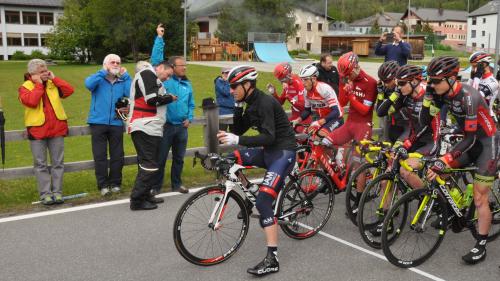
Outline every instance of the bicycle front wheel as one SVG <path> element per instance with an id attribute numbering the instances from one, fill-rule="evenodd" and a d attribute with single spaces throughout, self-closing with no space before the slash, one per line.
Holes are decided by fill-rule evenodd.
<path id="1" fill-rule="evenodd" d="M 357 196 L 357 192 L 358 178 L 361 175 L 365 175 L 365 187 L 369 184 L 371 180 L 379 174 L 381 170 L 378 163 L 364 163 L 355 170 L 349 177 L 348 182 L 346 186 L 346 214 L 355 226 L 357 223 L 357 216 L 359 204 Z"/>
<path id="2" fill-rule="evenodd" d="M 401 268 L 408 268 L 417 266 L 421 264 L 431 257 L 438 248 L 444 237 L 446 231 L 447 211 L 448 207 L 440 195 L 433 195 L 431 191 L 426 188 L 411 191 L 402 196 L 389 211 L 384 220 L 382 231 L 382 249 L 389 262 Z"/>
<path id="3" fill-rule="evenodd" d="M 321 230 L 330 218 L 333 209 L 334 201 L 334 190 L 332 184 L 324 172 L 317 170 L 306 170 L 299 173 L 295 180 L 291 180 L 284 188 L 279 199 L 278 206 L 278 219 L 280 226 L 287 236 L 296 239 L 305 239 L 313 236 Z"/>
<path id="4" fill-rule="evenodd" d="M 224 201 L 225 186 L 217 186 L 203 189 L 192 195 L 181 207 L 176 216 L 173 229 L 173 236 L 176 247 L 180 254 L 188 261 L 197 265 L 207 266 L 220 263 L 230 258 L 239 248 L 245 239 L 248 232 L 249 224 L 249 218 L 248 211 L 245 206 L 244 200 L 236 191 L 230 191 Z M 210 222 L 211 215 L 221 212 L 218 227 L 215 227 L 215 220 Z M 242 212 L 242 219 L 238 218 L 238 212 Z"/>

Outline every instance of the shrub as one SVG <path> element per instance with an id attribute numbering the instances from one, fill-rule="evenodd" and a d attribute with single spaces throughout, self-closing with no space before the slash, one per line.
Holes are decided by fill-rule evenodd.
<path id="1" fill-rule="evenodd" d="M 45 59 L 47 58 L 47 54 L 46 56 L 42 51 L 38 50 L 33 50 L 30 56 L 31 59 L 35 59 L 36 58 L 41 59 Z"/>
<path id="2" fill-rule="evenodd" d="M 27 55 L 22 51 L 16 51 L 11 57 L 12 60 L 29 60 L 30 58 L 31 57 Z"/>

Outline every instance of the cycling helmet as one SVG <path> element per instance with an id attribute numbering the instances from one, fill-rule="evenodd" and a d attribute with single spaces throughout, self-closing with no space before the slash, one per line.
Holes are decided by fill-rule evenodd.
<path id="1" fill-rule="evenodd" d="M 380 80 L 385 81 L 394 79 L 399 68 L 400 68 L 399 64 L 395 61 L 387 61 L 382 64 L 378 70 L 378 76 Z"/>
<path id="2" fill-rule="evenodd" d="M 286 62 L 285 62 L 277 65 L 276 66 L 274 69 L 274 75 L 278 80 L 282 80 L 288 77 L 292 74 L 292 68 L 290 64 Z"/>
<path id="3" fill-rule="evenodd" d="M 251 66 L 245 65 L 235 66 L 229 73 L 228 76 L 228 82 L 232 85 L 240 84 L 247 81 L 256 81 L 258 74 L 255 68 Z"/>
<path id="4" fill-rule="evenodd" d="M 338 59 L 337 66 L 340 76 L 348 76 L 353 70 L 353 69 L 357 67 L 359 63 L 359 59 L 357 55 L 353 52 L 349 52 L 344 54 Z"/>
<path id="5" fill-rule="evenodd" d="M 300 78 L 304 78 L 317 77 L 319 73 L 317 67 L 313 64 L 311 64 L 303 67 L 300 72 L 299 75 Z"/>
<path id="6" fill-rule="evenodd" d="M 418 66 L 412 65 L 405 65 L 401 67 L 400 67 L 396 75 L 396 79 L 399 81 L 399 80 L 404 81 L 411 81 L 415 79 L 422 80 L 422 68 Z"/>
<path id="7" fill-rule="evenodd" d="M 486 53 L 481 51 L 476 51 L 478 52 L 474 52 L 469 58 L 469 62 L 472 63 L 474 63 L 485 62 L 489 64 L 491 61 L 492 63 L 492 59 L 490 55 Z"/>
<path id="8" fill-rule="evenodd" d="M 437 57 L 431 60 L 432 61 L 428 64 L 427 71 L 428 76 L 432 78 L 445 78 L 457 75 L 460 69 L 460 64 L 458 58 L 449 56 L 440 56 L 442 57 Z"/>

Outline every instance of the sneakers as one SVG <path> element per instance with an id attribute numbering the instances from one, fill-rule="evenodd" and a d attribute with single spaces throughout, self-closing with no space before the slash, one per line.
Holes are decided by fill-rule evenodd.
<path id="1" fill-rule="evenodd" d="M 56 204 L 60 204 L 64 203 L 64 200 L 62 195 L 60 194 L 55 194 L 54 197 L 54 203 Z"/>
<path id="2" fill-rule="evenodd" d="M 162 198 L 158 198 L 153 195 L 152 195 L 148 197 L 147 196 L 146 200 L 151 203 L 157 204 L 164 203 L 164 199 Z"/>
<path id="3" fill-rule="evenodd" d="M 121 187 L 119 186 L 115 186 L 111 187 L 111 192 L 113 193 L 117 193 L 121 192 Z"/>
<path id="4" fill-rule="evenodd" d="M 111 195 L 111 192 L 109 188 L 105 187 L 104 187 L 100 189 L 100 192 L 102 196 L 107 196 Z"/>
<path id="5" fill-rule="evenodd" d="M 41 199 L 41 204 L 45 205 L 47 206 L 52 205 L 56 203 L 52 197 L 52 196 L 48 195 L 50 196 L 46 196 L 42 198 Z"/>
<path id="6" fill-rule="evenodd" d="M 266 275 L 270 273 L 275 273 L 279 271 L 279 264 L 277 256 L 273 255 L 267 255 L 264 259 L 263 261 L 262 261 L 254 267 L 247 270 L 248 273 L 253 275 L 260 276 Z"/>
<path id="7" fill-rule="evenodd" d="M 479 247 L 481 248 L 473 247 L 466 255 L 462 256 L 462 260 L 468 264 L 476 264 L 482 261 L 486 258 L 486 248 L 484 247 Z"/>
<path id="8" fill-rule="evenodd" d="M 179 187 L 174 189 L 172 189 L 172 191 L 181 193 L 185 194 L 189 193 L 189 191 L 186 187 L 182 186 Z"/>
<path id="9" fill-rule="evenodd" d="M 371 236 L 377 237 L 381 236 L 381 235 L 383 228 L 383 222 L 381 222 L 372 229 L 368 231 L 373 235 Z M 391 220 L 387 229 L 387 233 L 392 234 L 394 230 L 392 221 Z"/>

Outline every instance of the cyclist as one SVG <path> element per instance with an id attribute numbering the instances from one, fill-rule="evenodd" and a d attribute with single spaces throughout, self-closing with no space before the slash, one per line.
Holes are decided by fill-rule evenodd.
<path id="1" fill-rule="evenodd" d="M 362 70 L 359 64 L 358 56 L 354 52 L 349 52 L 342 55 L 338 61 L 337 66 L 341 79 L 339 101 L 342 108 L 349 102 L 349 112 L 346 122 L 340 127 L 323 139 L 323 144 L 329 146 L 333 145 L 337 146 L 345 144 L 352 140 L 360 141 L 371 137 L 372 131 L 372 116 L 377 88 L 377 81 Z M 357 193 L 355 205 L 359 202 L 365 183 L 365 176 L 361 174 L 357 181 Z M 360 164 L 361 158 L 357 155 L 353 155 L 352 162 L 353 169 L 356 169 Z M 340 149 L 337 153 L 341 155 L 344 151 Z M 357 207 L 355 207 L 352 212 L 357 213 Z M 339 155 L 335 159 L 340 159 Z"/>
<path id="2" fill-rule="evenodd" d="M 234 154 L 238 163 L 242 165 L 250 165 L 262 167 L 267 169 L 264 179 L 259 188 L 259 192 L 256 199 L 256 206 L 260 215 L 260 225 L 264 230 L 266 237 L 268 250 L 265 258 L 254 267 L 247 270 L 248 273 L 259 276 L 280 271 L 277 255 L 278 237 L 278 228 L 272 205 L 283 184 L 284 180 L 295 164 L 295 149 L 296 145 L 294 132 L 282 107 L 275 99 L 256 88 L 258 74 L 254 67 L 244 65 L 233 68 L 228 75 L 231 91 L 235 99 L 234 126 L 234 134 L 222 131 L 217 134 L 220 143 L 246 146 L 251 148 L 236 150 Z M 254 136 L 242 136 L 251 127 L 256 129 L 260 134 Z M 242 110 L 245 103 L 246 109 Z"/>
<path id="3" fill-rule="evenodd" d="M 323 82 L 317 81 L 318 73 L 318 68 L 314 65 L 307 65 L 301 69 L 299 76 L 302 80 L 307 91 L 305 102 L 305 109 L 298 118 L 292 121 L 293 125 L 295 126 L 308 118 L 314 109 L 317 120 L 311 123 L 308 132 L 310 133 L 314 133 L 318 132 L 318 135 L 325 136 L 343 124 L 343 118 L 342 120 L 343 111 L 338 102 L 336 93 L 331 86 Z"/>
<path id="4" fill-rule="evenodd" d="M 469 85 L 461 83 L 457 78 L 460 65 L 458 58 L 447 56 L 434 58 L 428 65 L 429 82 L 433 90 L 426 93 L 420 117 L 420 121 L 425 124 L 431 119 L 430 110 L 431 103 L 440 109 L 446 104 L 449 111 L 465 134 L 463 140 L 453 147 L 451 152 L 446 154 L 429 169 L 427 176 L 430 180 L 434 179 L 438 173 L 447 167 L 461 167 L 473 161 L 479 167 L 474 176 L 474 202 L 479 214 L 478 225 L 479 237 L 474 247 L 462 258 L 466 263 L 474 264 L 483 260 L 486 256 L 486 242 L 492 219 L 489 204 L 488 196 L 495 177 L 497 163 L 498 138 L 495 134 L 496 128 L 490 115 L 488 106 L 479 92 Z"/>
<path id="5" fill-rule="evenodd" d="M 489 106 L 490 110 L 490 114 L 494 119 L 497 119 L 493 109 L 496 98 L 497 99 L 499 87 L 498 81 L 494 77 L 492 69 L 489 65 L 492 61 L 491 55 L 481 51 L 479 51 L 472 54 L 469 59 L 471 66 L 471 78 L 468 83 L 468 84 L 472 86 L 477 90 L 479 90 L 480 94 L 484 97 Z M 498 123 L 498 120 L 494 121 Z"/>
<path id="6" fill-rule="evenodd" d="M 378 70 L 378 76 L 380 80 L 377 83 L 377 98 L 376 109 L 378 117 L 389 116 L 386 119 L 385 128 L 387 128 L 389 140 L 390 142 L 394 143 L 403 132 L 408 125 L 408 113 L 403 110 L 401 111 L 397 111 L 393 108 L 383 111 L 379 110 L 381 104 L 391 96 L 397 89 L 396 78 L 395 80 L 396 74 L 400 67 L 396 61 L 387 61 L 382 64 Z"/>
<path id="7" fill-rule="evenodd" d="M 292 106 L 291 107 L 292 113 L 289 119 L 290 121 L 298 118 L 304 110 L 305 104 L 305 94 L 306 92 L 303 84 L 299 77 L 295 74 L 292 74 L 292 66 L 288 63 L 281 63 L 275 66 L 274 73 L 275 78 L 281 82 L 283 89 L 281 95 L 277 96 L 276 89 L 270 82 L 267 86 L 268 92 L 274 96 L 282 106 L 287 99 Z M 297 133 L 302 133 L 304 128 L 304 127 L 299 125 L 294 128 Z M 306 125 L 310 124 L 311 119 L 309 118 L 300 123 Z"/>

